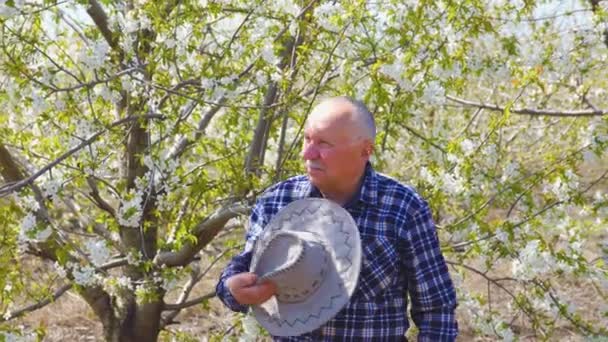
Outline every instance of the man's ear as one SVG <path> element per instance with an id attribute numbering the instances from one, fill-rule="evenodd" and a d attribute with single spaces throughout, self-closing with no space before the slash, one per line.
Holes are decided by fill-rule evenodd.
<path id="1" fill-rule="evenodd" d="M 364 157 L 370 158 L 373 153 L 373 146 L 371 143 L 367 142 L 363 148 L 362 155 Z"/>

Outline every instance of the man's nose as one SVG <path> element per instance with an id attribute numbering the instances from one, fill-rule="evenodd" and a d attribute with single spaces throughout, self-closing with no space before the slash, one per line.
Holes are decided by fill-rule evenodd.
<path id="1" fill-rule="evenodd" d="M 304 145 L 302 153 L 302 156 L 304 160 L 314 160 L 319 158 L 319 150 L 312 144 L 308 144 L 310 145 Z"/>

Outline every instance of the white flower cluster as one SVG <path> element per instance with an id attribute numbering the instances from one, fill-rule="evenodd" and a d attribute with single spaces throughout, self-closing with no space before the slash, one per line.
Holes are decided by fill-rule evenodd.
<path id="1" fill-rule="evenodd" d="M 55 178 L 50 178 L 45 181 L 42 185 L 42 189 L 43 195 L 45 198 L 49 198 L 54 202 L 58 199 L 57 194 L 59 190 L 62 186 L 63 184 L 63 180 L 58 177 L 53 177 Z"/>
<path id="2" fill-rule="evenodd" d="M 443 86 L 437 81 L 430 81 L 426 86 L 423 92 L 422 100 L 426 103 L 433 105 L 441 105 L 445 103 L 445 90 Z"/>
<path id="3" fill-rule="evenodd" d="M 501 182 L 504 182 L 510 178 L 511 178 L 515 177 L 519 175 L 519 165 L 516 161 L 512 161 L 507 164 L 507 166 L 503 169 L 503 173 L 501 177 Z"/>
<path id="4" fill-rule="evenodd" d="M 403 91 L 408 92 L 412 91 L 414 88 L 414 84 L 409 80 L 404 77 L 406 69 L 404 64 L 401 60 L 399 53 L 392 64 L 385 64 L 381 66 L 379 70 L 384 74 L 388 76 L 397 82 L 397 83 Z"/>
<path id="5" fill-rule="evenodd" d="M 21 251 L 25 250 L 27 243 L 31 241 L 40 242 L 44 242 L 51 236 L 52 232 L 52 228 L 48 226 L 41 230 L 37 226 L 36 217 L 32 212 L 28 212 L 22 219 L 20 223 L 20 231 L 18 239 L 19 248 Z"/>
<path id="6" fill-rule="evenodd" d="M 483 335 L 490 336 L 494 336 L 496 335 L 504 341 L 514 341 L 514 334 L 509 325 L 502 321 L 500 318 L 486 312 L 480 304 L 479 299 L 472 296 L 468 293 L 461 293 L 461 298 L 459 298 L 460 305 L 465 309 L 466 316 L 472 318 L 472 323 Z M 507 307 L 507 310 L 511 310 L 510 302 Z"/>
<path id="7" fill-rule="evenodd" d="M 110 251 L 106 246 L 105 241 L 101 240 L 88 240 L 85 245 L 86 250 L 92 263 L 97 266 L 100 266 L 106 262 L 110 259 Z"/>
<path id="8" fill-rule="evenodd" d="M 72 274 L 74 278 L 75 283 L 84 286 L 88 286 L 95 285 L 98 281 L 95 273 L 95 269 L 90 266 L 86 266 L 82 267 L 74 267 Z"/>
<path id="9" fill-rule="evenodd" d="M 110 47 L 106 41 L 102 39 L 100 39 L 94 42 L 90 50 L 83 49 L 78 56 L 78 60 L 84 64 L 89 70 L 96 70 L 100 68 L 105 62 L 108 56 L 109 50 L 110 52 Z"/>
<path id="10" fill-rule="evenodd" d="M 540 242 L 539 240 L 530 240 L 522 251 L 521 251 L 518 258 L 512 261 L 512 273 L 515 278 L 525 280 L 531 280 L 536 277 L 544 275 L 551 272 L 556 267 L 556 260 L 548 251 L 541 251 L 539 246 Z"/>
<path id="11" fill-rule="evenodd" d="M 560 177 L 556 178 L 552 183 L 544 185 L 543 190 L 544 193 L 552 193 L 561 201 L 566 201 L 569 197 L 569 192 L 576 189 L 579 184 L 578 180 L 578 176 L 571 171 L 572 170 L 567 170 L 565 174 L 563 179 Z"/>
<path id="12" fill-rule="evenodd" d="M 135 252 L 129 252 L 126 257 L 127 259 L 127 263 L 130 265 L 137 266 L 141 263 L 142 257 L 142 256 L 141 252 L 137 251 Z"/>
<path id="13" fill-rule="evenodd" d="M 327 30 L 332 31 L 338 31 L 340 28 L 335 25 L 332 21 L 332 17 L 346 14 L 340 3 L 338 2 L 330 3 L 332 2 L 325 2 L 321 5 L 316 7 L 313 14 L 319 24 L 320 25 Z"/>
<path id="14" fill-rule="evenodd" d="M 117 285 L 120 287 L 127 289 L 133 289 L 133 286 L 132 281 L 129 277 L 125 276 L 120 276 L 122 277 L 117 278 Z"/>
<path id="15" fill-rule="evenodd" d="M 131 197 L 130 199 L 121 198 L 119 210 L 118 215 L 118 220 L 120 225 L 127 227 L 131 227 L 138 228 L 143 214 L 142 200 L 143 202 L 143 192 L 140 190 L 130 193 Z"/>
<path id="16" fill-rule="evenodd" d="M 435 178 L 432 174 L 429 169 L 425 167 L 421 167 L 420 170 L 420 178 L 424 181 L 429 184 L 434 184 L 435 182 Z"/>
<path id="17" fill-rule="evenodd" d="M 152 21 L 147 16 L 145 12 L 139 9 L 139 7 L 135 7 L 133 10 L 129 10 L 125 17 L 123 13 L 126 11 L 118 11 L 111 17 L 115 20 L 111 23 L 113 27 L 114 26 L 118 26 L 121 31 L 127 36 L 141 29 L 150 29 Z M 128 48 L 131 49 L 132 47 Z"/>
<path id="18" fill-rule="evenodd" d="M 159 189 L 161 189 L 165 183 L 172 184 L 176 184 L 180 181 L 175 172 L 178 166 L 178 162 L 171 158 L 162 157 L 158 160 L 147 154 L 144 158 L 144 163 L 149 169 L 148 173 L 146 174 L 148 181 L 152 180 L 156 184 L 162 183 L 160 181 L 160 179 L 164 179 L 164 182 L 160 185 Z"/>
<path id="19" fill-rule="evenodd" d="M 107 85 L 104 84 L 95 86 L 94 91 L 95 95 L 96 95 L 104 100 L 104 101 L 109 102 L 116 104 L 116 103 L 120 102 L 121 98 L 121 97 L 120 93 L 115 90 L 110 90 L 110 89 Z"/>
<path id="20" fill-rule="evenodd" d="M 114 297 L 116 297 L 125 289 L 129 290 L 133 290 L 132 280 L 126 276 L 115 277 L 109 276 L 101 278 L 102 284 L 103 289 L 109 294 Z"/>
<path id="21" fill-rule="evenodd" d="M 452 173 L 444 173 L 441 179 L 442 190 L 449 194 L 456 195 L 461 194 L 465 189 L 464 183 L 464 179 L 460 176 L 458 168 L 455 168 Z"/>
<path id="22" fill-rule="evenodd" d="M 6 4 L 8 0 L 0 0 L 0 18 L 8 18 L 18 13 L 19 13 L 19 9 L 23 7 L 26 1 L 22 0 L 14 0 L 13 2 L 13 6 L 9 6 Z"/>
<path id="23" fill-rule="evenodd" d="M 268 42 L 262 47 L 261 52 L 261 56 L 267 63 L 271 65 L 275 65 L 278 63 L 279 59 L 275 54 L 273 49 L 272 42 Z"/>
<path id="24" fill-rule="evenodd" d="M 471 155 L 475 150 L 477 147 L 475 143 L 469 139 L 467 138 L 468 139 L 464 139 L 460 144 L 461 149 L 464 155 L 467 156 Z"/>
<path id="25" fill-rule="evenodd" d="M 37 116 L 42 113 L 48 110 L 50 106 L 49 105 L 43 96 L 42 96 L 36 91 L 32 91 L 31 98 L 32 100 L 31 113 L 33 116 Z"/>
<path id="26" fill-rule="evenodd" d="M 280 12 L 282 12 L 294 17 L 298 15 L 301 11 L 301 7 L 298 5 L 292 0 L 275 0 L 273 3 L 272 7 L 276 10 Z"/>
<path id="27" fill-rule="evenodd" d="M 65 278 L 67 274 L 67 273 L 64 267 L 56 261 L 53 265 L 54 268 L 57 275 L 63 278 Z"/>

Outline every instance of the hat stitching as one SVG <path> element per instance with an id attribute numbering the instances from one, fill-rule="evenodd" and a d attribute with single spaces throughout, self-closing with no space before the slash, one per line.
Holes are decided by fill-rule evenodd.
<path id="1" fill-rule="evenodd" d="M 277 325 L 281 326 L 285 324 L 291 326 L 289 327 L 294 327 L 298 321 L 302 324 L 307 324 L 310 319 L 321 319 L 321 314 L 324 310 L 328 310 L 332 309 L 334 300 L 335 300 L 341 297 L 341 296 L 342 295 L 339 294 L 331 296 L 330 300 L 330 304 L 326 306 L 322 306 L 319 310 L 317 314 L 309 314 L 309 315 L 306 319 L 302 320 L 301 317 L 296 318 L 291 324 L 288 320 L 284 319 L 282 321 L 278 321 L 275 317 L 271 318 Z"/>

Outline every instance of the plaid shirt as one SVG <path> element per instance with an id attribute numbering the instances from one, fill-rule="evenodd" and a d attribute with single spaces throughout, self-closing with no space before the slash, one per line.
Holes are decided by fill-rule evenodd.
<path id="1" fill-rule="evenodd" d="M 440 251 L 437 235 L 428 204 L 413 189 L 374 171 L 368 162 L 364 180 L 356 196 L 344 207 L 351 214 L 358 226 L 362 242 L 363 258 L 359 283 L 349 303 L 330 321 L 311 333 L 296 337 L 282 338 L 275 337 L 275 341 L 334 341 L 338 340 L 375 341 L 404 341 L 409 324 L 406 313 L 408 304 L 406 291 L 411 298 L 411 316 L 419 330 L 418 341 L 454 341 L 457 335 L 458 328 L 454 312 L 456 301 L 455 291 L 444 259 Z M 225 280 L 235 274 L 248 271 L 254 242 L 264 227 L 279 210 L 295 200 L 307 197 L 321 197 L 320 192 L 311 184 L 306 176 L 296 176 L 271 187 L 259 199 L 252 211 L 245 250 L 233 258 L 223 272 L 216 288 L 217 296 L 233 311 L 247 312 L 248 307 L 238 304 L 225 285 Z"/>

